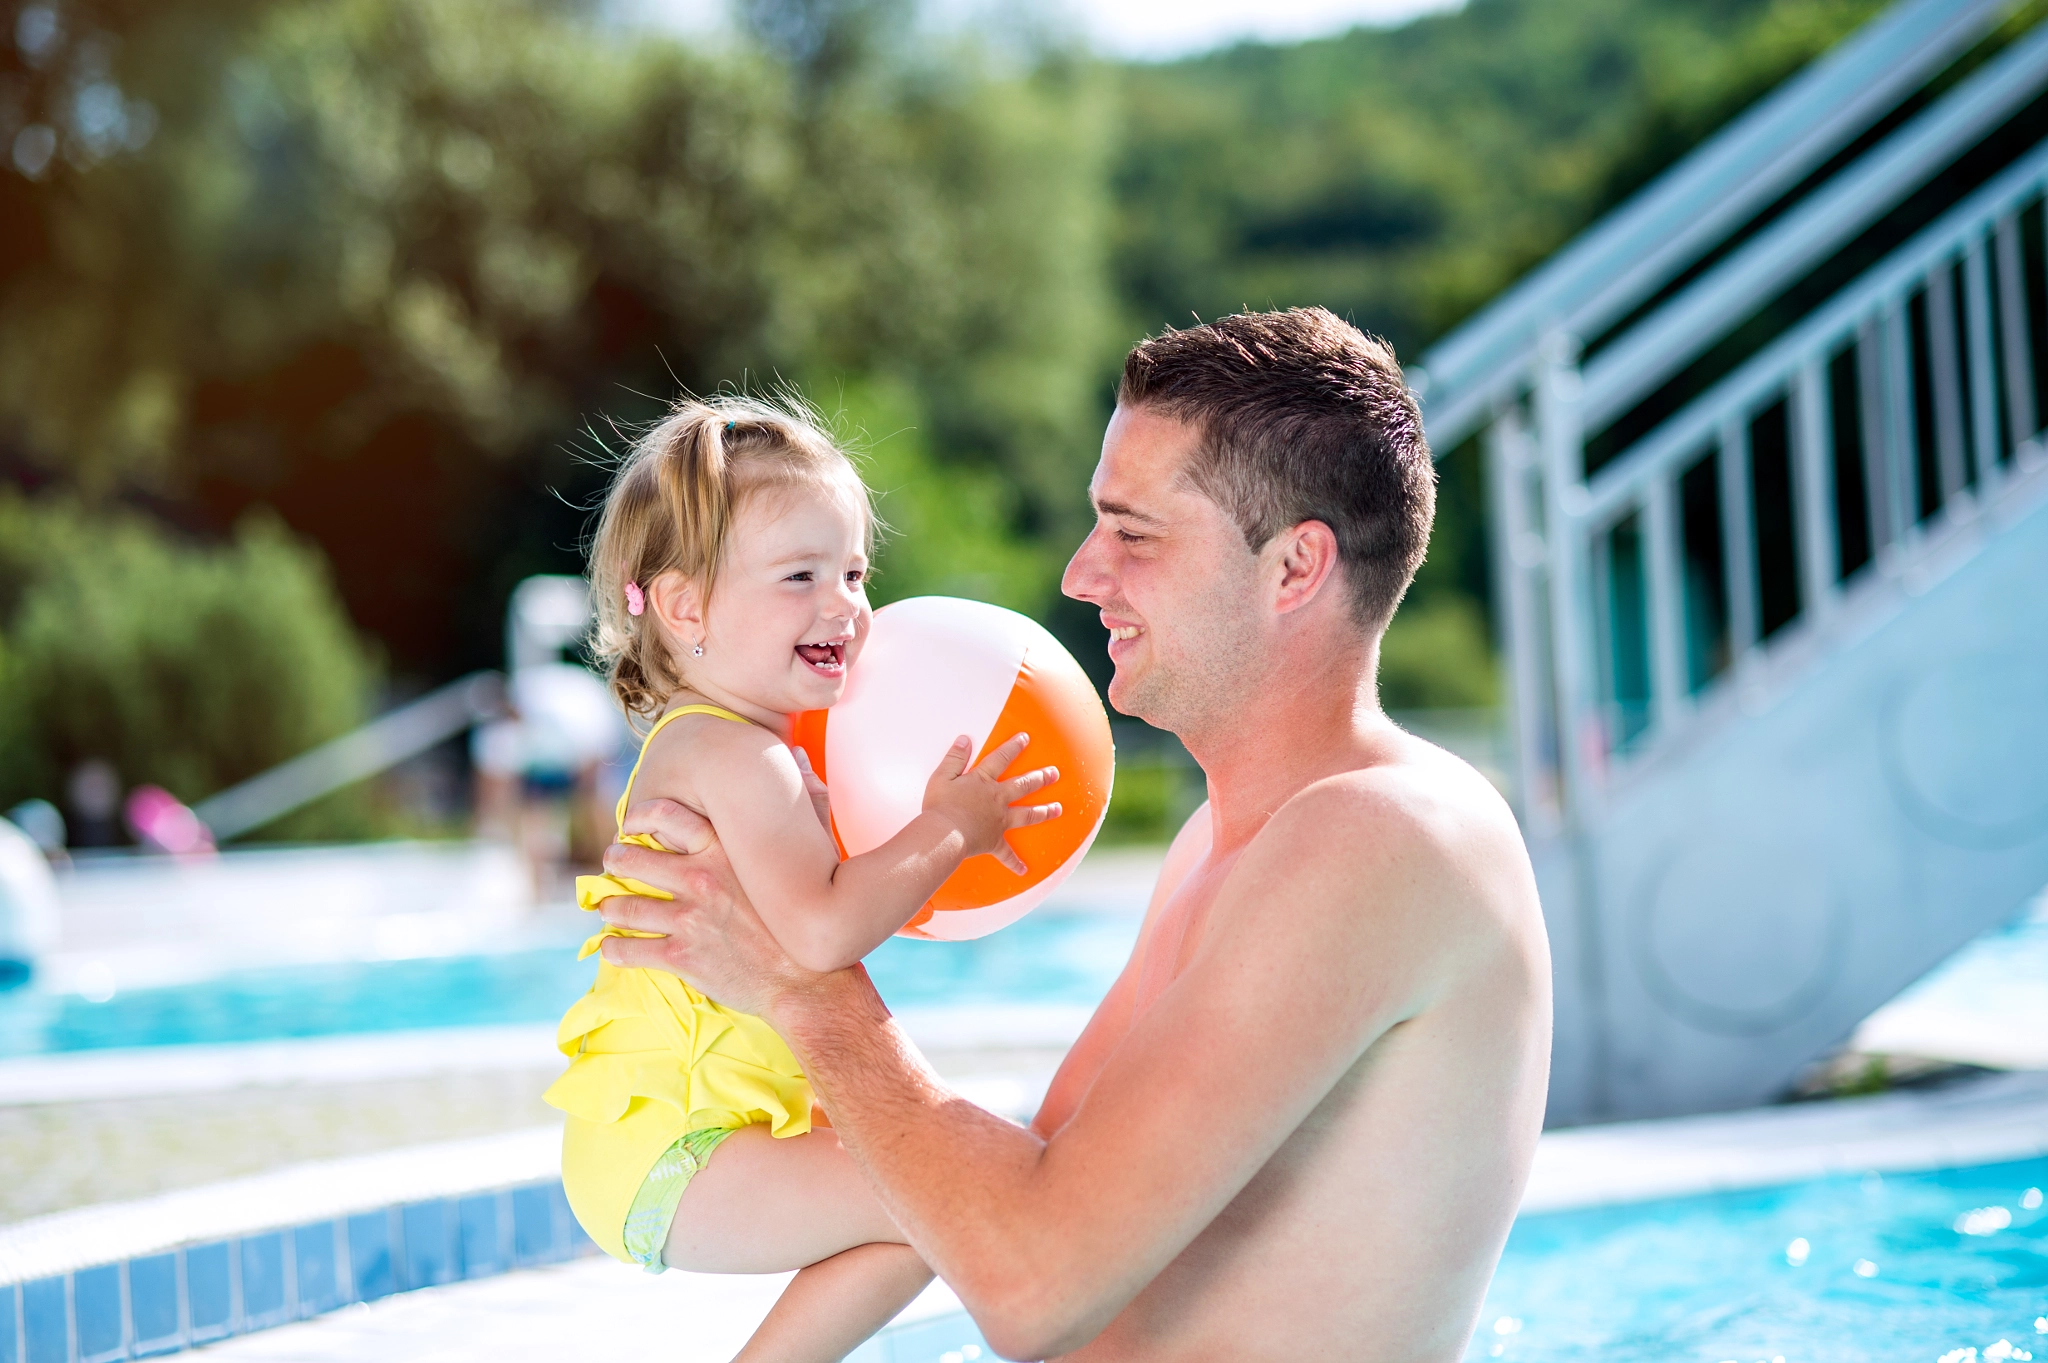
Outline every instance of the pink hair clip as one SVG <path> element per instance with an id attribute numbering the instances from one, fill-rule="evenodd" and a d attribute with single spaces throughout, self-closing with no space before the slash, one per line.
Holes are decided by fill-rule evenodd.
<path id="1" fill-rule="evenodd" d="M 643 591 L 636 582 L 628 581 L 623 588 L 626 599 L 629 616 L 637 617 L 644 613 L 645 603 Z"/>

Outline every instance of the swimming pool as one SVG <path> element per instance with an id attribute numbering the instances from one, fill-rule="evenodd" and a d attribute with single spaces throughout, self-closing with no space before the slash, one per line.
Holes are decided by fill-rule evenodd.
<path id="1" fill-rule="evenodd" d="M 1523 1216 L 1515 1224 L 1467 1358 L 1511 1363 L 1676 1363 L 1879 1363 L 2023 1363 L 2048 1349 L 2048 1217 L 2042 1205 L 2048 1158 L 1927 1172 L 1835 1178 L 1778 1188 Z"/>
<path id="2" fill-rule="evenodd" d="M 236 1042 L 425 1028 L 553 1021 L 589 984 L 596 962 L 576 962 L 573 942 L 541 949 L 382 961 L 350 961 L 233 971 L 199 982 L 117 991 L 100 999 L 27 987 L 0 994 L 0 1056 L 141 1046 Z M 868 958 L 868 968 L 884 998 L 894 1006 L 1028 1003 L 1092 1004 L 1106 992 L 1134 943 L 1140 917 L 1122 912 L 1041 912 L 979 941 L 951 944 L 892 938 Z"/>

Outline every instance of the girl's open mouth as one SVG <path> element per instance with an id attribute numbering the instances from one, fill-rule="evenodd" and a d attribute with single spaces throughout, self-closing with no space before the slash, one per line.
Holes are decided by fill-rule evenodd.
<path id="1" fill-rule="evenodd" d="M 836 676 L 843 673 L 845 645 L 841 643 L 826 643 L 822 644 L 801 644 L 797 646 L 797 653 L 809 666 L 822 674 Z"/>

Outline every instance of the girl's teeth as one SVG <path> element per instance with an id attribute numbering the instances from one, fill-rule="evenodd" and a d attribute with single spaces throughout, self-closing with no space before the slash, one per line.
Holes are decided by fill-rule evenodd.
<path id="1" fill-rule="evenodd" d="M 826 670 L 836 670 L 843 665 L 842 645 L 832 644 L 821 645 L 798 645 L 799 654 L 806 662 L 814 667 Z"/>

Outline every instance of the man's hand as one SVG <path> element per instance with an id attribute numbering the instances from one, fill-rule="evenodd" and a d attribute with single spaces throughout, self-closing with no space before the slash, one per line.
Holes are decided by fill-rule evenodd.
<path id="1" fill-rule="evenodd" d="M 620 835 L 639 834 L 651 836 L 668 851 L 685 855 L 701 854 L 716 845 L 716 831 L 704 816 L 674 800 L 657 798 L 637 803 L 628 808 L 620 825 Z M 607 858 L 606 871 L 617 873 Z M 620 850 L 625 844 L 614 844 L 611 850 Z"/>
<path id="2" fill-rule="evenodd" d="M 608 873 L 648 884 L 675 896 L 670 900 L 618 895 L 604 900 L 599 911 L 609 925 L 664 935 L 653 938 L 607 938 L 601 948 L 604 959 L 617 966 L 658 969 L 676 975 L 721 1004 L 766 1017 L 781 998 L 809 987 L 819 978 L 794 964 L 762 923 L 741 889 L 707 820 L 676 802 L 656 799 L 629 808 L 621 827 L 623 833 L 645 833 L 678 852 L 658 851 L 618 842 L 606 850 L 604 865 Z"/>

